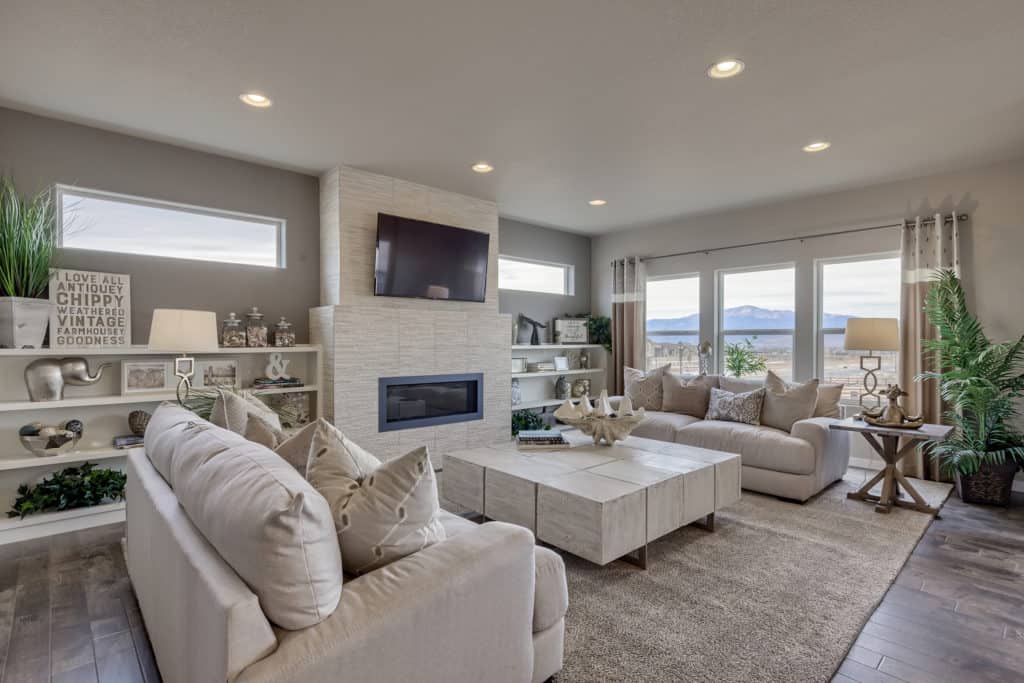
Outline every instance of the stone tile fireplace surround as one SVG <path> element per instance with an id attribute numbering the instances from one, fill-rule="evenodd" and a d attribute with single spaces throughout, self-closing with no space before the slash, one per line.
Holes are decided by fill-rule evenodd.
<path id="1" fill-rule="evenodd" d="M 343 166 L 325 173 L 320 180 L 321 228 L 321 306 L 310 310 L 311 340 L 324 346 L 324 372 L 321 395 L 325 416 L 355 441 L 383 459 L 396 457 L 423 444 L 429 447 L 437 466 L 444 452 L 510 438 L 510 398 L 511 316 L 498 314 L 497 279 L 498 223 L 497 204 Z M 377 212 L 382 212 L 485 232 L 491 235 L 486 300 L 482 303 L 375 297 L 373 291 Z M 379 422 L 379 379 L 396 376 L 458 375 L 473 373 L 483 374 L 482 419 L 382 432 Z"/>

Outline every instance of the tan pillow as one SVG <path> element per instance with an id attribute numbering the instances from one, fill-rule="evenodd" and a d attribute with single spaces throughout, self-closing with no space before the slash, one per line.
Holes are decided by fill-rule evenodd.
<path id="1" fill-rule="evenodd" d="M 285 437 L 283 432 L 279 429 L 275 429 L 262 415 L 252 414 L 248 416 L 243 434 L 245 438 L 272 450 L 276 448 Z"/>
<path id="2" fill-rule="evenodd" d="M 342 592 L 342 562 L 331 510 L 324 498 L 287 463 L 270 451 L 227 430 L 219 428 L 178 406 L 165 404 L 156 409 L 146 433 L 146 453 L 171 486 L 187 516 L 219 554 L 258 596 L 260 605 L 269 620 L 286 629 L 302 629 L 325 620 L 336 608 Z"/>
<path id="3" fill-rule="evenodd" d="M 405 455 L 384 463 L 360 482 L 347 476 L 348 456 L 339 448 L 327 448 L 311 453 L 307 469 L 308 481 L 327 499 L 334 517 L 345 570 L 355 574 L 363 574 L 395 561 L 445 539 L 446 534 L 441 522 L 435 476 L 425 447 L 421 447 Z"/>
<path id="4" fill-rule="evenodd" d="M 279 416 L 265 404 L 254 396 L 219 390 L 210 415 L 210 422 L 219 427 L 244 435 L 249 415 L 257 415 L 263 418 L 271 427 L 280 432 L 282 428 Z"/>
<path id="5" fill-rule="evenodd" d="M 817 400 L 813 415 L 815 417 L 840 418 L 840 402 L 843 394 L 844 384 L 818 384 L 818 391 Z"/>
<path id="6" fill-rule="evenodd" d="M 671 366 L 668 364 L 648 372 L 628 367 L 624 367 L 624 392 L 631 400 L 634 408 L 641 408 L 658 411 L 662 410 L 663 398 L 662 378 L 669 370 Z"/>
<path id="7" fill-rule="evenodd" d="M 818 398 L 818 379 L 813 379 L 803 384 L 795 385 L 788 384 L 769 369 L 764 385 L 766 390 L 761 416 L 761 424 L 789 432 L 795 422 L 808 418 L 813 415 Z"/>
<path id="8" fill-rule="evenodd" d="M 702 375 L 688 379 L 669 373 L 665 373 L 662 378 L 663 388 L 663 400 L 662 407 L 664 411 L 673 412 L 703 418 L 707 411 L 710 395 L 710 391 L 715 385 L 711 378 Z"/>
<path id="9" fill-rule="evenodd" d="M 289 463 L 304 477 L 314 434 L 319 427 L 318 423 L 325 419 L 320 417 L 317 421 L 306 425 L 274 447 L 275 452 Z"/>
<path id="10" fill-rule="evenodd" d="M 326 452 L 330 452 L 337 463 L 337 468 L 340 474 L 351 479 L 361 482 L 381 466 L 381 461 L 367 451 L 356 444 L 333 425 L 324 419 L 319 419 L 313 432 L 306 467 L 301 471 L 309 479 L 308 463 Z"/>
<path id="11" fill-rule="evenodd" d="M 722 375 L 718 379 L 719 388 L 731 393 L 744 393 L 753 391 L 764 386 L 763 381 L 758 379 L 745 379 L 726 376 Z"/>

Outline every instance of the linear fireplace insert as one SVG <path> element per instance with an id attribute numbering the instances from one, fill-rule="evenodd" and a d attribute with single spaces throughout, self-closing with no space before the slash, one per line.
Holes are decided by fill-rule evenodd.
<path id="1" fill-rule="evenodd" d="M 379 432 L 389 431 L 483 419 L 483 375 L 479 373 L 460 374 L 386 377 L 379 379 Z"/>

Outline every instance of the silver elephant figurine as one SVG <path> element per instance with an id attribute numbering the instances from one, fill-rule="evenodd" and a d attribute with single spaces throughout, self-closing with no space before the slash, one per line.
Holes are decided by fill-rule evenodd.
<path id="1" fill-rule="evenodd" d="M 65 358 L 43 358 L 35 360 L 25 368 L 24 377 L 31 401 L 50 401 L 64 399 L 64 385 L 83 386 L 94 384 L 100 380 L 105 369 L 111 366 L 111 363 L 104 363 L 99 366 L 95 375 L 90 375 L 87 360 L 81 357 L 67 357 Z"/>

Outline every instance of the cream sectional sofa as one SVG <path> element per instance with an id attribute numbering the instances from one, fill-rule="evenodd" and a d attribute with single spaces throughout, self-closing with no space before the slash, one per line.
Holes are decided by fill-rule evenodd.
<path id="1" fill-rule="evenodd" d="M 562 667 L 564 620 L 568 602 L 564 565 L 557 553 L 536 546 L 532 534 L 522 527 L 494 522 L 478 525 L 445 512 L 442 519 L 448 539 L 355 579 L 336 575 L 341 594 L 328 597 L 334 611 L 314 612 L 319 623 L 290 631 L 272 623 L 257 594 L 268 595 L 265 575 L 253 572 L 252 564 L 282 563 L 285 553 L 251 553 L 261 525 L 240 518 L 223 528 L 238 508 L 261 509 L 234 487 L 253 487 L 252 478 L 268 477 L 258 485 L 302 491 L 305 497 L 319 496 L 291 466 L 279 467 L 274 453 L 176 408 L 180 413 L 156 413 L 146 433 L 146 449 L 129 454 L 127 494 L 126 553 L 128 570 L 163 679 L 169 683 L 395 682 L 422 681 L 452 682 L 491 681 L 538 683 L 557 673 Z M 251 544 L 248 566 L 240 566 L 237 559 Z M 314 538 L 331 540 L 335 533 L 332 527 Z M 282 569 L 298 571 L 303 578 L 309 571 L 300 565 Z M 318 569 L 322 577 L 324 565 L 322 547 Z M 202 430 L 205 439 L 193 438 L 193 430 Z M 270 590 L 296 587 L 269 585 Z"/>
<path id="2" fill-rule="evenodd" d="M 847 432 L 832 430 L 828 427 L 836 419 L 828 417 L 813 417 L 796 422 L 790 432 L 762 425 L 753 425 L 704 419 L 678 413 L 647 410 L 645 419 L 633 430 L 632 435 L 740 454 L 742 462 L 742 487 L 749 490 L 803 502 L 845 475 L 849 460 L 849 437 Z M 723 381 L 722 389 L 747 391 L 761 387 L 761 382 L 708 375 L 716 386 Z"/>

